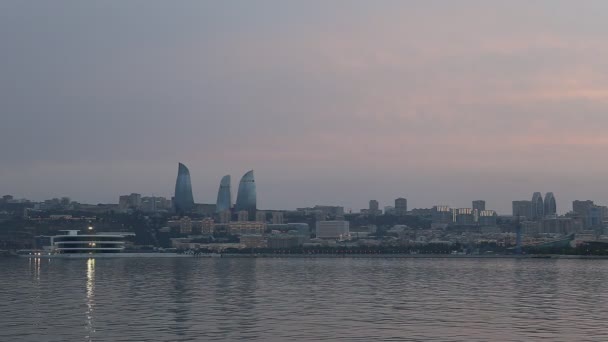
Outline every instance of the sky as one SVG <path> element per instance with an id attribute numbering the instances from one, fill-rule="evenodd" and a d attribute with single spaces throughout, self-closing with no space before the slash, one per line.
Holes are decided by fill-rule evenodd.
<path id="1" fill-rule="evenodd" d="M 156 0 L 56 1 L 4 0 L 0 3 L 0 193 L 38 200 L 64 195 L 84 203 L 117 203 L 119 195 L 131 193 L 171 197 L 179 161 L 190 167 L 195 201 L 214 204 L 221 176 L 232 174 L 234 197 L 239 177 L 254 168 L 260 209 L 290 209 L 318 204 L 341 205 L 354 211 L 367 207 L 369 199 L 377 199 L 381 206 L 391 205 L 396 197 L 407 197 L 411 209 L 441 204 L 469 208 L 471 200 L 486 199 L 488 208 L 508 215 L 512 200 L 530 199 L 535 191 L 555 193 L 560 214 L 569 211 L 573 199 L 589 199 L 608 205 L 608 162 L 604 155 L 608 144 L 608 1 L 598 1 L 380 0 L 306 0 L 160 1 Z"/>

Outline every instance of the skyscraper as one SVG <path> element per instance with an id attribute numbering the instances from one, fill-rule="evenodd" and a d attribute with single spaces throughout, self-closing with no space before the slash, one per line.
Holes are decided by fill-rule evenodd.
<path id="1" fill-rule="evenodd" d="M 533 194 L 532 201 L 532 219 L 535 220 L 541 220 L 544 216 L 544 207 L 542 195 L 540 192 L 536 192 Z"/>
<path id="2" fill-rule="evenodd" d="M 369 203 L 369 211 L 368 209 L 369 215 L 380 215 L 381 213 L 381 211 L 379 209 L 379 202 L 376 200 L 370 200 Z"/>
<path id="3" fill-rule="evenodd" d="M 407 199 L 403 198 L 398 198 L 394 200 L 395 204 L 395 214 L 398 216 L 403 216 L 407 214 Z"/>
<path id="4" fill-rule="evenodd" d="M 594 208 L 597 207 L 592 200 L 587 200 L 583 201 L 579 200 L 575 200 L 573 203 L 573 211 L 577 216 L 583 220 L 583 227 L 586 229 L 592 226 L 592 220 L 590 217 Z"/>
<path id="5" fill-rule="evenodd" d="M 527 200 L 521 200 L 519 201 L 513 201 L 512 204 L 513 211 L 512 212 L 512 216 L 520 218 L 530 220 L 532 215 L 531 213 L 532 211 L 532 202 Z"/>
<path id="6" fill-rule="evenodd" d="M 178 171 L 178 175 L 176 181 L 174 201 L 174 206 L 177 213 L 184 213 L 192 210 L 194 206 L 194 203 L 192 191 L 190 174 L 188 168 L 183 164 L 179 162 Z"/>
<path id="7" fill-rule="evenodd" d="M 483 200 L 476 200 L 472 202 L 472 206 L 473 210 L 478 212 L 479 213 L 486 210 L 486 202 Z"/>
<path id="8" fill-rule="evenodd" d="M 221 180 L 218 192 L 216 206 L 216 213 L 220 213 L 224 211 L 230 210 L 232 205 L 231 190 L 231 176 L 226 174 Z"/>
<path id="9" fill-rule="evenodd" d="M 552 192 L 548 192 L 545 196 L 544 201 L 544 215 L 547 216 L 554 216 L 557 214 L 556 205 L 556 200 L 554 195 Z"/>
<path id="10" fill-rule="evenodd" d="M 237 199 L 235 207 L 236 211 L 240 211 L 245 210 L 251 213 L 255 212 L 257 208 L 257 201 L 256 186 L 254 178 L 254 174 L 253 170 L 251 170 L 245 174 L 240 181 L 237 195 Z"/>

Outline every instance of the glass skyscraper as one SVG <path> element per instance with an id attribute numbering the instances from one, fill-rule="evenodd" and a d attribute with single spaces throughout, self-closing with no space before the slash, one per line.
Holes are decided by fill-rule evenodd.
<path id="1" fill-rule="evenodd" d="M 237 195 L 237 199 L 235 207 L 236 211 L 240 211 L 245 210 L 251 213 L 255 212 L 257 208 L 256 197 L 256 186 L 254 178 L 254 174 L 253 169 L 244 175 L 240 181 Z"/>
<path id="2" fill-rule="evenodd" d="M 226 174 L 221 180 L 218 192 L 216 206 L 216 212 L 218 213 L 226 211 L 230 209 L 232 205 L 231 188 L 231 176 Z"/>
<path id="3" fill-rule="evenodd" d="M 540 192 L 536 192 L 533 194 L 532 201 L 532 218 L 535 220 L 541 220 L 544 216 L 544 207 L 542 194 Z"/>
<path id="4" fill-rule="evenodd" d="M 551 216 L 556 215 L 557 211 L 556 204 L 556 200 L 554 195 L 552 192 L 548 192 L 545 196 L 544 203 L 544 215 L 547 216 Z"/>
<path id="5" fill-rule="evenodd" d="M 174 207 L 177 213 L 183 213 L 191 211 L 194 207 L 194 203 L 192 191 L 191 180 L 189 170 L 183 163 L 179 163 L 178 170 L 178 175 L 176 181 L 174 201 Z"/>

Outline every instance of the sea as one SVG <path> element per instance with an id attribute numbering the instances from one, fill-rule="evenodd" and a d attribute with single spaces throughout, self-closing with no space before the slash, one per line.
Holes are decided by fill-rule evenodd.
<path id="1" fill-rule="evenodd" d="M 56 259 L 0 258 L 0 341 L 435 341 L 608 341 L 608 260 L 511 259 L 331 258 L 166 258 Z"/>

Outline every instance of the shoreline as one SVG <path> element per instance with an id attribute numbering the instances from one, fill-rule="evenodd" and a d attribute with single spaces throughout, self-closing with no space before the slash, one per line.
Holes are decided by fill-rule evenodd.
<path id="1" fill-rule="evenodd" d="M 364 254 L 313 254 L 309 255 L 287 254 L 260 254 L 256 255 L 248 254 L 222 254 L 222 258 L 351 258 L 355 259 L 364 258 L 385 258 L 389 259 L 393 258 L 408 259 L 589 259 L 608 260 L 608 256 L 576 255 L 462 255 L 440 254 Z"/>
<path id="2" fill-rule="evenodd" d="M 44 255 L 18 255 L 14 257 L 23 258 L 69 259 L 87 259 L 91 258 L 98 259 L 133 258 L 224 258 L 240 259 L 261 258 L 294 258 L 303 259 L 307 258 L 312 259 L 320 258 L 331 259 L 341 259 L 345 258 L 356 259 L 382 258 L 387 259 L 562 259 L 573 260 L 577 259 L 588 260 L 608 260 L 608 256 L 578 255 L 557 255 L 553 254 L 549 255 L 465 255 L 443 254 L 226 254 L 202 254 L 196 255 L 172 253 L 113 253 L 111 254 L 66 254 Z"/>

